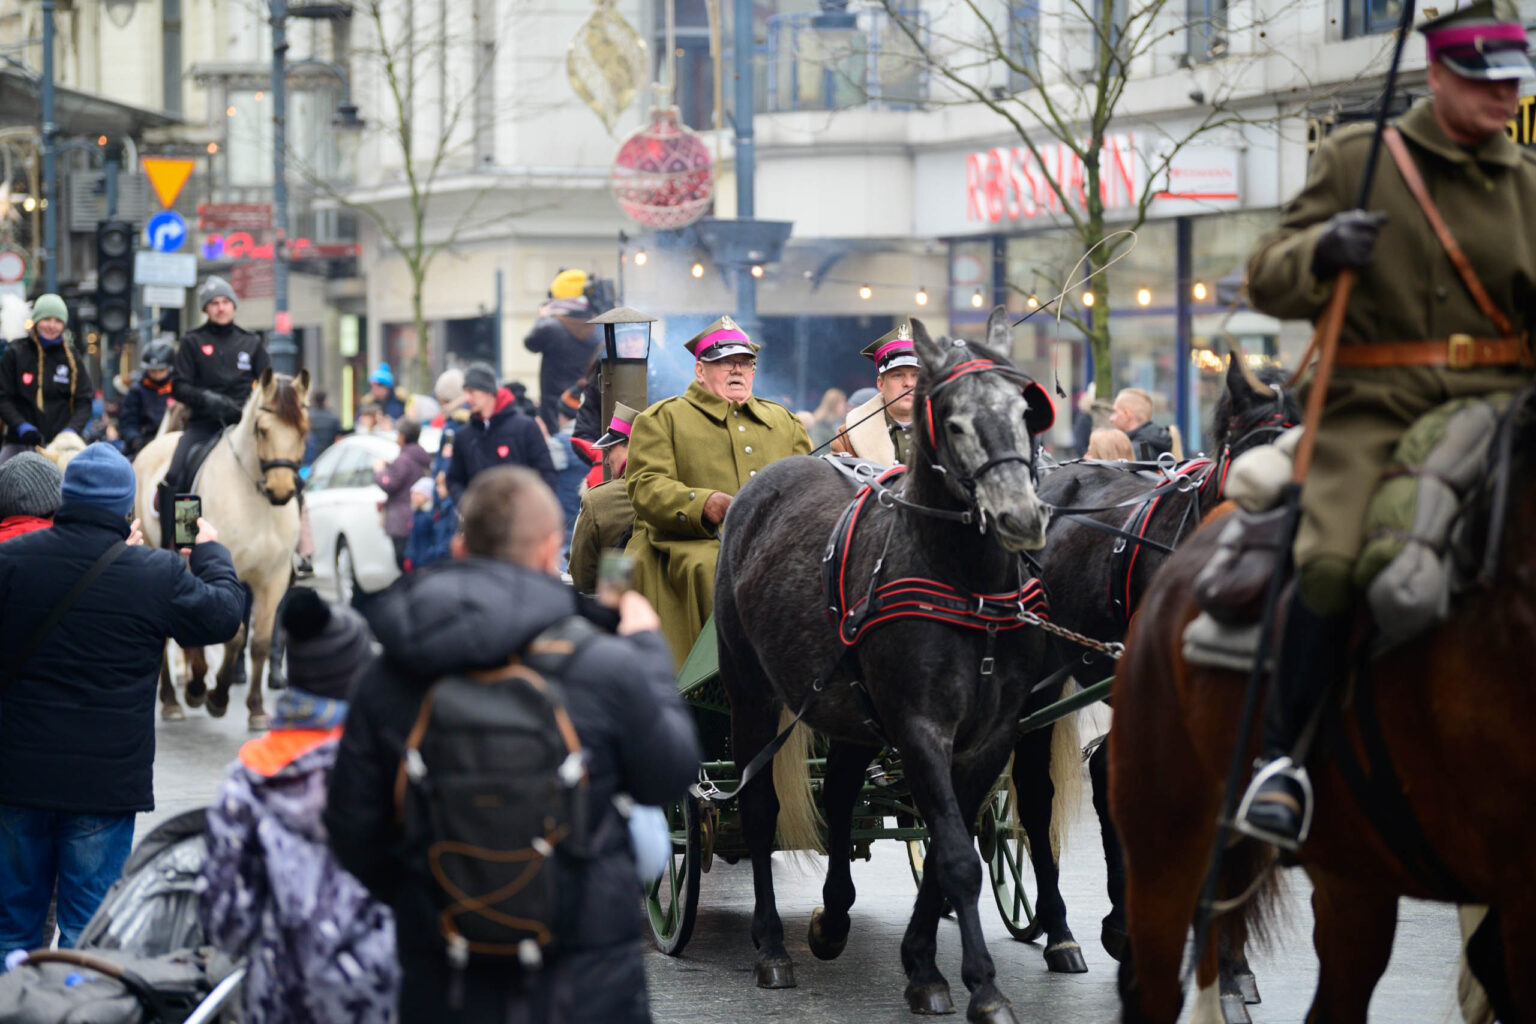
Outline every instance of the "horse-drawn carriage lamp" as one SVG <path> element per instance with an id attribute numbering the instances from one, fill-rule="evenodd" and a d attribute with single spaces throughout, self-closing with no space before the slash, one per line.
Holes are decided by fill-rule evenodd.
<path id="1" fill-rule="evenodd" d="M 658 319 L 622 305 L 591 319 L 588 323 L 601 326 L 603 335 L 601 423 L 605 426 L 611 421 L 615 402 L 621 402 L 635 409 L 644 409 L 647 405 L 647 373 L 652 324 Z"/>

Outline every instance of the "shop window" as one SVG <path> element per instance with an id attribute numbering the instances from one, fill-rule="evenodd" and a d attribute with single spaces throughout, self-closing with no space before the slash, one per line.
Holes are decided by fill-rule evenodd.
<path id="1" fill-rule="evenodd" d="M 835 110 L 867 106 L 889 109 L 911 109 L 926 99 L 928 78 L 927 65 L 908 33 L 909 29 L 923 39 L 927 33 L 927 14 L 915 9 L 900 9 L 893 15 L 876 8 L 852 14 L 794 12 L 771 15 L 767 20 L 766 87 L 766 111 Z"/>
<path id="2" fill-rule="evenodd" d="M 1189 58 L 1196 63 L 1212 61 L 1224 57 L 1228 49 L 1228 0 L 1187 0 Z"/>
<path id="3" fill-rule="evenodd" d="M 1401 0 L 1342 0 L 1343 8 L 1342 15 L 1343 36 L 1345 39 L 1394 31 L 1401 12 Z"/>
<path id="4" fill-rule="evenodd" d="M 714 122 L 714 65 L 710 53 L 710 32 L 707 6 L 704 0 L 676 0 L 674 8 L 674 67 L 676 76 L 673 102 L 678 107 L 681 122 L 697 129 L 712 127 Z M 657 82 L 666 79 L 663 62 L 667 59 L 664 2 L 657 0 L 653 21 L 655 28 L 652 51 L 655 55 L 654 77 Z"/>
<path id="5" fill-rule="evenodd" d="M 1039 78 L 1039 59 L 1040 13 L 1039 0 L 1014 0 L 1010 3 L 1007 42 L 1011 65 L 1009 69 L 1009 90 L 1016 93 L 1030 89 Z"/>

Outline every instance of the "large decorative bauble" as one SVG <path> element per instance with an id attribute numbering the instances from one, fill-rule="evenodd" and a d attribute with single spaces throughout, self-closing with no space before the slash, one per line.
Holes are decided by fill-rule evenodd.
<path id="1" fill-rule="evenodd" d="M 647 62 L 645 43 L 632 26 L 614 10 L 614 0 L 596 0 L 596 10 L 584 21 L 568 48 L 566 65 L 568 79 L 577 95 L 600 117 L 611 135 L 619 117 L 632 103 L 645 79 Z"/>
<path id="2" fill-rule="evenodd" d="M 626 214 L 643 225 L 660 230 L 674 230 L 694 223 L 708 211 L 712 200 L 714 176 L 709 148 L 698 135 L 679 121 L 676 108 L 661 108 L 653 113 L 651 123 L 633 134 L 621 144 L 613 166 L 612 183 L 617 200 Z"/>

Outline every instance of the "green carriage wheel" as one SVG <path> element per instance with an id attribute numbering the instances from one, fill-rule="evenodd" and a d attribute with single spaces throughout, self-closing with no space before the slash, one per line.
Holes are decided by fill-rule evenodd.
<path id="1" fill-rule="evenodd" d="M 1022 942 L 1031 942 L 1041 934 L 1028 893 L 1035 884 L 1026 835 L 1017 818 L 1012 787 L 1002 784 L 983 807 L 978 819 L 978 846 L 983 857 L 987 861 L 992 891 L 1003 922 L 1012 937 Z"/>
<path id="2" fill-rule="evenodd" d="M 696 921 L 700 884 L 702 833 L 699 800 L 690 794 L 668 809 L 668 818 L 672 831 L 673 855 L 665 874 L 649 886 L 646 895 L 646 905 L 655 945 L 665 954 L 679 956 L 689 940 Z"/>

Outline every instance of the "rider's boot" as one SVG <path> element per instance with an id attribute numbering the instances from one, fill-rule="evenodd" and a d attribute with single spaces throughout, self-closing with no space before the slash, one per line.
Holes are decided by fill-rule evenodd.
<path id="1" fill-rule="evenodd" d="M 1304 842 L 1311 823 L 1313 790 L 1304 764 L 1294 763 L 1292 755 L 1301 734 L 1320 703 L 1346 673 L 1349 638 L 1354 615 L 1349 611 L 1325 615 L 1314 610 L 1298 590 L 1289 603 L 1274 680 L 1268 695 L 1263 726 L 1263 755 L 1237 811 L 1235 825 L 1239 832 L 1291 852 Z"/>

